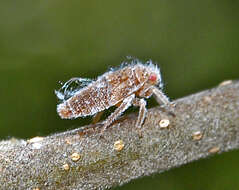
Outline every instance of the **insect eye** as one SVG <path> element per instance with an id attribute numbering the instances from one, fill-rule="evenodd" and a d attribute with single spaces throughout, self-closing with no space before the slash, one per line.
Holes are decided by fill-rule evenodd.
<path id="1" fill-rule="evenodd" d="M 152 74 L 149 76 L 149 80 L 152 82 L 156 82 L 157 80 L 157 75 L 156 74 Z"/>

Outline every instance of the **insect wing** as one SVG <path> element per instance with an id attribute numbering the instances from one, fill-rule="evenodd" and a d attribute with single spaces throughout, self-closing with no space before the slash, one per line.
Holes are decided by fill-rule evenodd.
<path id="1" fill-rule="evenodd" d="M 63 85 L 59 90 L 55 90 L 55 93 L 58 99 L 62 101 L 64 101 L 75 95 L 75 93 L 82 89 L 83 88 L 87 86 L 91 83 L 93 82 L 93 80 L 85 78 L 76 78 L 76 77 L 69 80 L 65 83 Z"/>

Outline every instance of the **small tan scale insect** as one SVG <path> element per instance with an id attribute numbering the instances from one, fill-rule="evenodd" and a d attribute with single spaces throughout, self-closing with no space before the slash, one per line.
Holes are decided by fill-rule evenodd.
<path id="1" fill-rule="evenodd" d="M 93 81 L 89 79 L 74 78 L 65 83 L 59 91 L 55 91 L 57 96 L 62 102 L 57 107 L 57 111 L 61 118 L 66 119 L 71 119 L 88 116 L 97 115 L 112 106 L 117 106 L 116 110 L 103 122 L 103 131 L 128 108 L 132 105 L 139 106 L 139 113 L 136 125 L 140 129 L 146 116 L 146 99 L 154 95 L 159 104 L 167 105 L 170 103 L 168 99 L 161 90 L 163 85 L 162 84 L 160 71 L 157 65 L 153 64 L 151 60 L 144 63 L 137 59 L 131 59 L 129 63 L 125 62 L 119 69 L 112 70 L 103 74 Z M 71 87 L 74 81 L 76 83 L 75 87 Z"/>

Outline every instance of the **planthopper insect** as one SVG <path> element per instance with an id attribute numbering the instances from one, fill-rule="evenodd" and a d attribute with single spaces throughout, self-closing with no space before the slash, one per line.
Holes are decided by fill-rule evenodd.
<path id="1" fill-rule="evenodd" d="M 144 63 L 138 59 L 131 59 L 124 63 L 117 69 L 112 69 L 100 76 L 95 80 L 76 78 L 72 78 L 63 85 L 60 90 L 56 91 L 55 92 L 57 96 L 62 102 L 57 107 L 57 112 L 62 119 L 72 119 L 80 117 L 90 116 L 94 115 L 97 116 L 105 110 L 112 106 L 117 106 L 116 110 L 103 122 L 103 131 L 128 108 L 132 105 L 140 107 L 136 126 L 140 129 L 146 116 L 146 99 L 154 95 L 159 104 L 167 105 L 171 104 L 168 99 L 161 90 L 163 85 L 161 78 L 160 69 L 150 60 Z"/>

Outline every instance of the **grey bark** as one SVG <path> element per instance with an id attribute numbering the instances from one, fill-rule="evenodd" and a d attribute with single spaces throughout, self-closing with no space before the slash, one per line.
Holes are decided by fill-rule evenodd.
<path id="1" fill-rule="evenodd" d="M 207 157 L 213 154 L 227 151 L 239 148 L 239 81 L 224 83 L 213 89 L 208 90 L 179 99 L 174 102 L 173 114 L 169 113 L 166 108 L 158 107 L 149 110 L 144 124 L 141 131 L 136 129 L 135 124 L 137 117 L 137 113 L 123 117 L 116 122 L 111 126 L 101 135 L 101 124 L 92 125 L 77 129 L 56 134 L 42 138 L 27 140 L 10 139 L 0 142 L 0 189 L 47 189 L 51 190 L 56 189 L 61 190 L 86 189 L 103 189 L 123 184 L 133 179 L 155 173 L 159 173 L 192 161 Z M 117 141 L 125 146 L 117 147 L 114 145 Z M 168 119 L 170 123 L 168 127 L 163 127 Z"/>

